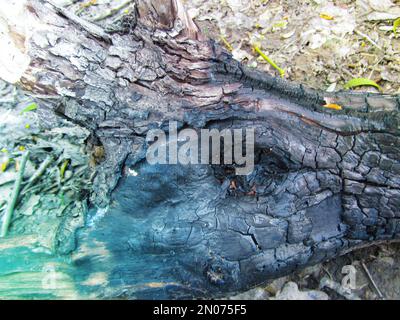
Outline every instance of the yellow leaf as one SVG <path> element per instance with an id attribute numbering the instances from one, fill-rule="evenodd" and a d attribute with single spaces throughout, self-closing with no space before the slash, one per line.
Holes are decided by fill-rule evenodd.
<path id="1" fill-rule="evenodd" d="M 36 110 L 38 107 L 36 103 L 32 103 L 30 104 L 22 110 L 20 114 L 22 115 L 22 114 L 32 111 Z"/>
<path id="2" fill-rule="evenodd" d="M 400 18 L 399 18 L 395 20 L 393 24 L 393 31 L 396 35 L 397 31 L 397 28 L 400 27 Z"/>
<path id="3" fill-rule="evenodd" d="M 81 4 L 81 8 L 87 8 L 93 5 L 97 4 L 97 0 L 90 0 L 85 3 Z"/>
<path id="4" fill-rule="evenodd" d="M 324 13 L 320 13 L 320 18 L 327 20 L 334 20 L 334 17 L 331 15 Z"/>
<path id="5" fill-rule="evenodd" d="M 7 161 L 2 162 L 0 166 L 0 170 L 1 172 L 5 172 L 7 169 L 9 162 L 9 160 L 5 160 Z"/>
<path id="6" fill-rule="evenodd" d="M 332 103 L 327 103 L 329 104 L 325 104 L 324 107 L 329 109 L 338 110 L 342 110 L 342 107 L 340 105 Z"/>
<path id="7" fill-rule="evenodd" d="M 65 172 L 69 163 L 69 159 L 65 160 L 61 166 L 60 171 L 60 178 L 63 179 L 65 174 Z"/>
<path id="8" fill-rule="evenodd" d="M 285 28 L 287 26 L 288 22 L 286 20 L 282 20 L 280 21 L 279 21 L 274 24 L 273 23 L 273 27 L 274 29 L 281 28 Z"/>
<path id="9" fill-rule="evenodd" d="M 355 87 L 364 86 L 372 86 L 376 88 L 380 91 L 382 91 L 381 87 L 375 82 L 372 80 L 365 78 L 355 78 L 350 80 L 344 85 L 345 90 L 346 89 L 350 89 Z"/>

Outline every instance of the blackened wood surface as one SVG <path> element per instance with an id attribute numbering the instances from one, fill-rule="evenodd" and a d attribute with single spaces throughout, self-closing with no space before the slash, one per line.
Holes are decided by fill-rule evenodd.
<path id="1" fill-rule="evenodd" d="M 123 28 L 108 33 L 82 21 L 45 1 L 28 0 L 22 14 L 36 23 L 28 31 L 15 25 L 19 20 L 3 17 L 8 22 L 15 47 L 29 62 L 19 78 L 19 84 L 42 102 L 43 107 L 91 130 L 94 141 L 105 148 L 106 159 L 98 168 L 92 202 L 102 208 L 110 203 L 110 210 L 100 219 L 80 233 L 78 249 L 73 256 L 74 266 L 73 276 L 79 289 L 103 297 L 179 298 L 217 296 L 246 289 L 267 280 L 328 259 L 357 246 L 398 238 L 400 233 L 399 98 L 394 96 L 353 93 L 325 93 L 312 90 L 245 68 L 214 42 L 203 37 L 177 1 L 138 0 L 137 9 Z M 246 177 L 235 176 L 229 168 L 222 166 L 150 166 L 144 159 L 147 146 L 145 139 L 147 131 L 156 127 L 166 131 L 170 120 L 178 121 L 180 128 L 254 128 L 256 132 L 256 167 L 254 173 Z M 336 103 L 344 108 L 340 111 L 323 108 L 325 103 Z M 93 281 L 99 274 L 106 275 L 101 285 Z M 125 174 L 129 168 L 139 172 L 137 176 Z"/>

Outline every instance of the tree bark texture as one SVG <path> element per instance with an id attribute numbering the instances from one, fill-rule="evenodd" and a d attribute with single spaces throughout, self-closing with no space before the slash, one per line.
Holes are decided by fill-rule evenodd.
<path id="1" fill-rule="evenodd" d="M 395 96 L 349 92 L 326 93 L 313 90 L 249 69 L 232 59 L 231 55 L 217 44 L 203 36 L 177 0 L 141 0 L 119 25 L 106 30 L 81 20 L 48 1 L 20 0 L 14 17 L 0 11 L 0 18 L 5 31 L 2 41 L 8 41 L 17 53 L 12 57 L 2 56 L 2 78 L 16 82 L 41 102 L 42 114 L 56 113 L 90 130 L 92 134 L 91 142 L 105 147 L 105 160 L 99 165 L 91 201 L 98 207 L 110 206 L 108 212 L 99 220 L 96 215 L 78 237 L 78 246 L 73 256 L 73 276 L 80 289 L 104 297 L 177 298 L 218 296 L 247 289 L 268 280 L 331 258 L 360 246 L 398 239 L 400 234 L 400 152 L 399 116 L 400 98 Z M 167 132 L 170 120 L 177 121 L 180 129 L 224 128 L 255 128 L 255 171 L 247 176 L 235 176 L 232 166 L 217 165 L 149 165 L 144 159 L 148 145 L 144 138 L 150 129 L 159 128 Z M 87 280 L 99 273 L 106 275 L 105 284 L 95 285 Z M 327 102 L 342 105 L 343 110 L 331 110 L 323 107 Z M 129 169 L 139 172 L 137 176 L 128 175 Z"/>

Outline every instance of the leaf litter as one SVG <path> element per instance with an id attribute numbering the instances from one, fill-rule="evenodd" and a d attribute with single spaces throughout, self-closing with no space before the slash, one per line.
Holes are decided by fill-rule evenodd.
<path id="1" fill-rule="evenodd" d="M 88 131 L 72 124 L 63 119 L 59 119 L 53 126 L 43 126 L 37 117 L 41 107 L 18 91 L 10 90 L 11 86 L 0 81 L 0 96 L 9 98 L 7 103 L 0 103 L 0 111 L 2 115 L 0 122 L 0 161 L 2 165 L 0 173 L 0 224 L 4 222 L 7 205 L 11 200 L 11 195 L 15 188 L 14 183 L 18 178 L 22 156 L 28 152 L 29 156 L 19 189 L 15 206 L 12 210 L 10 223 L 7 227 L 7 236 L 35 235 L 38 240 L 38 246 L 50 252 L 67 254 L 74 249 L 75 239 L 75 233 L 79 228 L 84 226 L 86 211 L 86 193 L 90 191 L 91 181 L 93 170 L 89 165 L 91 157 L 85 148 L 85 142 L 89 135 Z M 62 225 L 69 225 L 63 229 Z"/>
<path id="2" fill-rule="evenodd" d="M 400 36 L 393 30 L 396 19 L 400 17 L 400 2 L 388 0 L 344 0 L 340 1 L 312 0 L 300 1 L 294 0 L 221 0 L 186 0 L 185 3 L 195 20 L 204 32 L 224 45 L 225 41 L 229 43 L 234 57 L 247 65 L 277 75 L 281 75 L 278 70 L 253 51 L 254 44 L 278 66 L 285 71 L 285 78 L 320 90 L 341 90 L 349 80 L 356 78 L 367 78 L 380 86 L 385 93 L 400 93 Z M 378 91 L 375 87 L 354 87 L 353 90 Z"/>

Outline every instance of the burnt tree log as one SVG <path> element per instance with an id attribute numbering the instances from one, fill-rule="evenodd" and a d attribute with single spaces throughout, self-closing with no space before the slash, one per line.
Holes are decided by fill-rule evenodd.
<path id="1" fill-rule="evenodd" d="M 94 207 L 110 206 L 104 217 L 93 216 L 90 224 L 78 235 L 78 247 L 72 255 L 74 267 L 73 276 L 80 290 L 92 292 L 97 296 L 110 297 L 125 295 L 130 297 L 167 298 L 218 296 L 247 289 L 270 279 L 331 258 L 359 247 L 398 239 L 400 235 L 400 135 L 399 96 L 349 92 L 327 93 L 317 91 L 248 69 L 233 59 L 227 51 L 203 36 L 177 0 L 138 0 L 134 9 L 118 26 L 105 30 L 80 19 L 49 1 L 24 0 L 0 11 L 0 19 L 3 30 L 0 40 L 14 50 L 12 55 L 2 55 L 0 74 L 5 80 L 16 83 L 39 101 L 44 122 L 55 112 L 92 132 L 91 142 L 105 147 L 105 159 L 98 167 L 91 199 Z M 236 176 L 229 165 L 150 165 L 145 160 L 147 131 L 157 128 L 167 131 L 170 120 L 178 121 L 179 128 L 214 129 L 255 128 L 255 171 L 247 176 Z M 88 280 L 95 274 L 106 274 L 105 283 L 99 286 Z M 343 110 L 331 110 L 323 107 L 327 102 L 342 105 Z M 130 175 L 129 170 L 135 170 L 138 175 Z"/>

